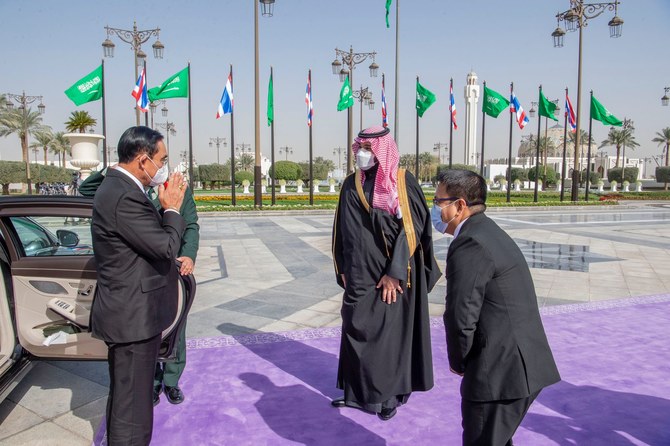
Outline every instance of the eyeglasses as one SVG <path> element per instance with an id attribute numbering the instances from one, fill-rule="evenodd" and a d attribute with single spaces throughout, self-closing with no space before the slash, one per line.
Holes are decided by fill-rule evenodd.
<path id="1" fill-rule="evenodd" d="M 433 201 L 433 204 L 438 205 L 439 205 L 439 203 L 446 201 L 455 201 L 460 199 L 460 197 L 452 197 L 442 198 L 434 197 L 432 201 Z"/>

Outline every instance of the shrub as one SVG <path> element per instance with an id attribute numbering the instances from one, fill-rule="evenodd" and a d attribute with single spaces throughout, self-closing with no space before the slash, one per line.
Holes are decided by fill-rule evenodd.
<path id="1" fill-rule="evenodd" d="M 512 168 L 511 171 L 511 176 L 512 182 L 515 182 L 518 178 L 521 182 L 529 180 L 528 179 L 528 172 L 526 169 L 520 168 Z"/>
<path id="2" fill-rule="evenodd" d="M 302 174 L 302 170 L 299 164 L 291 161 L 277 161 L 270 169 L 269 174 L 271 177 L 280 180 L 282 179 L 287 180 L 294 181 L 300 178 Z"/>
<path id="3" fill-rule="evenodd" d="M 630 182 L 628 183 L 633 183 L 637 180 L 639 169 L 634 167 L 626 167 L 623 180 L 621 176 L 622 172 L 622 168 L 613 168 L 608 170 L 607 173 L 608 180 L 611 182 L 613 181 L 617 181 L 617 183 L 621 183 L 625 180 Z"/>
<path id="4" fill-rule="evenodd" d="M 253 172 L 243 171 L 239 171 L 235 173 L 235 180 L 236 184 L 240 184 L 244 182 L 245 180 L 249 182 L 249 184 L 253 183 L 254 178 L 254 174 Z"/>
<path id="5" fill-rule="evenodd" d="M 655 176 L 656 174 L 656 181 L 661 182 L 670 182 L 670 166 L 658 166 L 660 167 L 656 167 Z"/>
<path id="6" fill-rule="evenodd" d="M 556 184 L 557 178 L 555 170 L 551 166 L 546 166 L 546 175 L 545 172 L 544 166 L 540 165 L 539 168 L 539 179 L 542 180 L 542 184 L 547 185 L 547 186 L 551 184 Z M 530 181 L 535 181 L 535 167 L 528 169 L 528 177 Z"/>

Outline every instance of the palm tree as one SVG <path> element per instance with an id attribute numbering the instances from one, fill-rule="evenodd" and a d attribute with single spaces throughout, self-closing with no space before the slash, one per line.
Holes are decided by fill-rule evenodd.
<path id="1" fill-rule="evenodd" d="M 2 112 L 6 107 L 8 102 L 6 97 L 4 94 L 0 94 L 0 112 Z"/>
<path id="2" fill-rule="evenodd" d="M 631 124 L 628 128 L 620 129 L 612 127 L 609 132 L 607 139 L 603 140 L 599 148 L 614 145 L 616 148 L 616 160 L 615 167 L 619 167 L 619 160 L 621 149 L 623 146 L 633 149 L 640 145 L 635 140 L 633 134 L 634 128 Z"/>
<path id="3" fill-rule="evenodd" d="M 415 166 L 415 155 L 411 154 L 404 154 L 400 156 L 399 165 L 399 166 L 408 170 L 413 171 L 413 170 Z"/>
<path id="4" fill-rule="evenodd" d="M 254 157 L 247 153 L 243 153 L 243 154 L 239 156 L 237 160 L 237 164 L 241 170 L 247 171 L 251 171 L 255 164 L 255 160 Z"/>
<path id="5" fill-rule="evenodd" d="M 93 128 L 97 124 L 97 120 L 92 117 L 87 111 L 75 111 L 71 113 L 69 120 L 65 122 L 66 127 L 66 131 L 72 133 L 76 132 L 81 133 L 85 133 L 88 128 Z"/>
<path id="6" fill-rule="evenodd" d="M 669 166 L 669 161 L 670 161 L 669 157 L 670 135 L 670 127 L 667 127 L 656 133 L 656 137 L 652 139 L 652 142 L 657 142 L 659 146 L 665 146 L 664 150 L 665 156 L 665 166 Z"/>
<path id="7" fill-rule="evenodd" d="M 49 145 L 51 149 L 52 153 L 56 154 L 60 158 L 62 154 L 62 162 L 61 167 L 65 167 L 65 160 L 66 154 L 71 154 L 71 146 L 68 138 L 64 136 L 66 134 L 63 132 L 58 132 L 52 136 L 54 137 Z"/>
<path id="8" fill-rule="evenodd" d="M 419 176 L 421 177 L 416 180 L 423 181 L 430 181 L 430 179 L 433 175 L 432 174 L 433 168 L 436 163 L 436 157 L 432 153 L 428 152 L 423 152 L 419 154 Z"/>
<path id="9" fill-rule="evenodd" d="M 48 126 L 43 126 L 43 129 L 35 133 L 34 137 L 36 141 L 29 146 L 35 150 L 41 148 L 44 152 L 44 165 L 47 165 L 47 155 L 50 144 L 54 137 L 51 128 Z"/>
<path id="10" fill-rule="evenodd" d="M 7 136 L 16 132 L 20 140 L 22 152 L 23 162 L 29 163 L 28 142 L 30 134 L 36 133 L 42 129 L 42 118 L 40 113 L 29 108 L 22 107 L 17 109 L 5 110 L 0 114 L 0 136 Z"/>

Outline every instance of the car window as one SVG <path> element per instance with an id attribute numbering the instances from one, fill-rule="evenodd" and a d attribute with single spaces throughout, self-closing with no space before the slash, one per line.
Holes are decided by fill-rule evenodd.
<path id="1" fill-rule="evenodd" d="M 24 256 L 56 256 L 89 255 L 93 254 L 90 226 L 90 218 L 34 216 L 35 217 L 11 217 L 10 220 L 22 248 Z"/>

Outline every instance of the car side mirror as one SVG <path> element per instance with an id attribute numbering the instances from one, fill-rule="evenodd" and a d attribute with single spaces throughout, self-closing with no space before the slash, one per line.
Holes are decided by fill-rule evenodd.
<path id="1" fill-rule="evenodd" d="M 68 230 L 60 229 L 56 231 L 57 237 L 60 245 L 66 247 L 74 247 L 78 245 L 80 240 L 78 235 L 74 232 Z"/>

